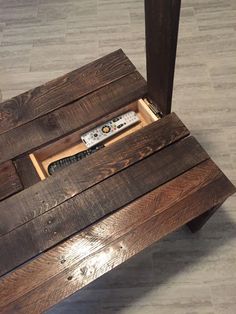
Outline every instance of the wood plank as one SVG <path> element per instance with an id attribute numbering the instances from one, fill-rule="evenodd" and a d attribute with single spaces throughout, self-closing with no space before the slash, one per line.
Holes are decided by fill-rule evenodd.
<path id="1" fill-rule="evenodd" d="M 13 164 L 12 161 L 8 161 L 0 165 L 0 201 L 18 192 L 23 189 L 23 187 L 19 177 Z"/>
<path id="2" fill-rule="evenodd" d="M 47 143 L 60 138 L 79 129 L 104 116 L 106 116 L 112 112 L 133 101 L 144 96 L 147 90 L 145 81 L 137 71 L 88 95 L 80 100 L 76 101 L 71 104 L 54 111 L 46 115 L 5 133 L 0 136 L 0 151 L 1 149 L 0 163 L 6 160 L 14 158 L 27 152 L 30 152 Z"/>
<path id="3" fill-rule="evenodd" d="M 93 223 L 105 216 L 124 206 L 152 190 L 195 166 L 205 160 L 209 157 L 196 140 L 189 136 L 188 138 L 171 145 L 156 153 L 97 184 L 51 210 L 8 233 L 4 235 L 0 238 L 0 249 L 2 256 L 0 263 L 0 275 L 1 275 L 11 270 L 20 264 L 33 257 Z"/>
<path id="4" fill-rule="evenodd" d="M 4 202 L 0 203 L 0 217 L 1 221 L 0 230 L 1 235 L 5 234 L 10 231 L 43 213 L 59 205 L 79 193 L 137 162 L 170 144 L 188 135 L 190 133 L 174 113 L 158 121 L 149 125 L 133 134 L 131 134 L 117 142 L 76 163 L 54 175 L 24 191 L 14 197 L 10 198 Z M 158 136 L 153 136 L 153 134 L 158 134 Z"/>
<path id="5" fill-rule="evenodd" d="M 125 55 L 122 50 L 118 50 L 110 54 L 86 65 L 65 75 L 36 88 L 33 89 L 0 104 L 0 134 L 24 124 L 78 99 L 114 81 L 131 73 L 135 70 L 134 66 Z"/>
<path id="6" fill-rule="evenodd" d="M 14 160 L 14 164 L 17 170 L 17 172 L 23 185 L 24 189 L 25 189 L 37 183 L 41 180 L 28 155 L 27 155 Z"/>
<path id="7" fill-rule="evenodd" d="M 127 206 L 52 249 L 0 280 L 0 313 L 32 313 L 41 313 L 53 305 L 80 289 L 106 272 L 128 259 L 167 234 L 175 230 L 195 217 L 201 214 L 217 203 L 218 200 L 223 200 L 236 190 L 229 181 L 211 160 L 207 160 L 189 171 L 149 193 Z"/>
<path id="8" fill-rule="evenodd" d="M 159 108 L 165 115 L 171 112 L 171 109 L 173 86 L 177 43 L 181 0 L 145 0 L 145 13 L 146 35 L 146 50 L 147 72 L 148 92 L 148 96 Z"/>
<path id="9" fill-rule="evenodd" d="M 5 277 L 0 282 L 0 305 L 2 306 L 10 303 L 61 272 L 71 266 L 113 241 L 117 237 L 123 236 L 127 231 L 132 230 L 132 226 L 136 224 L 141 220 L 145 221 L 154 214 L 160 213 L 180 200 L 183 196 L 187 197 L 192 193 L 216 179 L 221 174 L 216 165 L 209 159 L 160 187 L 145 195 L 129 205 L 78 234 L 77 234 L 61 244 L 53 248 L 17 270 Z M 29 274 L 32 274 L 33 281 L 28 281 Z M 160 195 L 168 195 L 168 197 L 160 197 Z M 135 216 L 131 211 L 135 210 Z M 13 289 L 15 293 L 12 293 Z"/>

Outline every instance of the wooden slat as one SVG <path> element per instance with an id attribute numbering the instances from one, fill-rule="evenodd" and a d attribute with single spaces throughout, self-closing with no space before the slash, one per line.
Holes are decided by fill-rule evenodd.
<path id="1" fill-rule="evenodd" d="M 20 180 L 12 161 L 8 161 L 0 165 L 0 201 L 19 191 L 23 189 L 23 187 Z"/>
<path id="2" fill-rule="evenodd" d="M 80 100 L 52 112 L 46 115 L 3 134 L 0 137 L 0 148 L 1 152 L 0 159 L 0 163 L 6 160 L 14 158 L 19 155 L 34 150 L 40 146 L 49 142 L 60 138 L 74 131 L 79 129 L 104 116 L 139 98 L 140 98 L 146 94 L 146 82 L 137 71 L 88 95 Z"/>
<path id="3" fill-rule="evenodd" d="M 0 262 L 0 275 L 5 273 L 41 252 L 51 247 L 64 239 L 81 230 L 89 225 L 140 197 L 146 193 L 186 171 L 208 158 L 209 157 L 194 138 L 190 137 L 171 145 L 166 148 L 114 175 L 60 205 L 53 209 L 10 232 L 0 238 L 0 251 L 2 255 Z"/>
<path id="4" fill-rule="evenodd" d="M 78 290 L 139 252 L 159 239 L 206 211 L 211 207 L 222 201 L 235 191 L 233 186 L 211 160 L 207 160 L 184 174 L 156 189 L 122 209 L 54 248 L 30 262 L 4 278 L 0 282 L 0 313 L 41 313 L 50 307 Z"/>
<path id="5" fill-rule="evenodd" d="M 131 73 L 135 70 L 134 66 L 125 55 L 121 49 L 108 55 L 56 79 L 36 88 L 22 94 L 0 104 L 0 134 L 24 124 L 78 99 L 114 81 Z"/>
<path id="6" fill-rule="evenodd" d="M 25 189 L 37 183 L 41 180 L 35 168 L 34 167 L 30 158 L 28 155 L 27 155 L 14 160 L 14 163 L 17 170 L 17 172 L 23 185 L 24 189 Z"/>
<path id="7" fill-rule="evenodd" d="M 178 32 L 180 8 L 181 0 L 145 0 L 145 11 L 146 33 L 146 48 L 147 70 L 148 96 L 160 109 L 165 114 L 171 113 L 171 108 L 173 85 L 175 65 Z"/>
<path id="8" fill-rule="evenodd" d="M 188 135 L 190 133 L 174 113 L 136 132 L 105 148 L 69 167 L 64 169 L 57 174 L 41 182 L 0 204 L 0 234 L 2 235 L 12 230 L 20 225 L 57 206 L 79 193 L 99 182 L 109 177 L 168 145 Z"/>

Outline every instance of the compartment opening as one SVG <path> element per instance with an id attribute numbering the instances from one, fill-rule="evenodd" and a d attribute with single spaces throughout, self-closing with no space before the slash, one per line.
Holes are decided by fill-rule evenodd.
<path id="1" fill-rule="evenodd" d="M 89 125 L 82 129 L 76 131 L 71 134 L 64 137 L 35 151 L 29 155 L 32 162 L 41 180 L 46 179 L 49 175 L 47 170 L 50 163 L 60 159 L 66 157 L 73 155 L 87 149 L 86 145 L 81 141 L 81 135 L 92 129 L 98 125 L 106 122 L 113 118 L 131 110 L 135 111 L 139 118 L 140 122 L 121 132 L 115 135 L 107 140 L 103 142 L 105 146 L 111 145 L 111 144 L 132 133 L 161 118 L 153 112 L 146 101 L 142 99 L 140 99 L 127 105 L 105 117 L 104 117 Z"/>

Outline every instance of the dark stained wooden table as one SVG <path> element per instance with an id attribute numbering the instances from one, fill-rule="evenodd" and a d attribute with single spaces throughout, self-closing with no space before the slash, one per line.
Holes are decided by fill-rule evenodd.
<path id="1" fill-rule="evenodd" d="M 0 265 L 0 313 L 40 313 L 139 252 L 167 234 L 187 223 L 195 232 L 206 219 L 236 189 L 214 163 L 174 112 L 133 131 L 90 156 L 42 181 L 30 157 L 35 152 L 50 151 L 66 143 L 74 133 L 79 135 L 98 123 L 113 117 L 132 108 L 138 111 L 137 102 L 146 95 L 146 83 L 123 52 L 119 50 L 105 57 L 67 75 L 19 96 L 0 105 L 1 126 L 0 131 L 1 158 L 0 249 L 1 254 Z"/>
<path id="2" fill-rule="evenodd" d="M 170 113 L 180 0 L 146 1 L 146 12 L 157 12 L 157 19 L 146 20 L 147 32 L 148 85 L 122 50 L 116 51 L 81 68 L 0 104 L 0 309 L 0 313 L 41 313 L 125 261 L 164 236 L 187 224 L 193 232 L 198 231 L 225 200 L 235 192 L 235 188 L 209 156 L 175 113 Z M 129 110 L 135 110 L 141 120 L 140 124 L 130 129 L 122 135 L 108 141 L 101 150 L 51 176 L 47 172 L 47 163 L 65 154 L 84 149 L 80 136 L 94 127 Z M 152 27 L 162 28 L 163 18 L 168 25 L 160 40 L 161 46 L 151 41 Z M 152 113 L 153 106 L 162 112 L 161 117 Z M 163 47 L 169 47 L 171 52 L 164 55 Z M 162 60 L 152 61 L 157 53 Z"/>

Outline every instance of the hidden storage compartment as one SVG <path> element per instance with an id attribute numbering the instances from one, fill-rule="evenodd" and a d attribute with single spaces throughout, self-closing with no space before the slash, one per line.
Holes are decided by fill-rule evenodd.
<path id="1" fill-rule="evenodd" d="M 48 168 L 49 164 L 55 161 L 65 157 L 73 155 L 87 149 L 86 145 L 81 141 L 81 135 L 91 130 L 97 126 L 102 124 L 120 115 L 129 111 L 135 111 L 139 118 L 140 122 L 123 131 L 117 134 L 102 143 L 106 146 L 110 145 L 115 142 L 128 135 L 161 118 L 154 113 L 147 101 L 142 99 L 139 99 L 104 117 L 94 122 L 83 128 L 76 131 L 71 134 L 64 137 L 35 151 L 29 155 L 32 162 L 41 180 L 43 180 L 49 176 L 48 172 Z"/>

